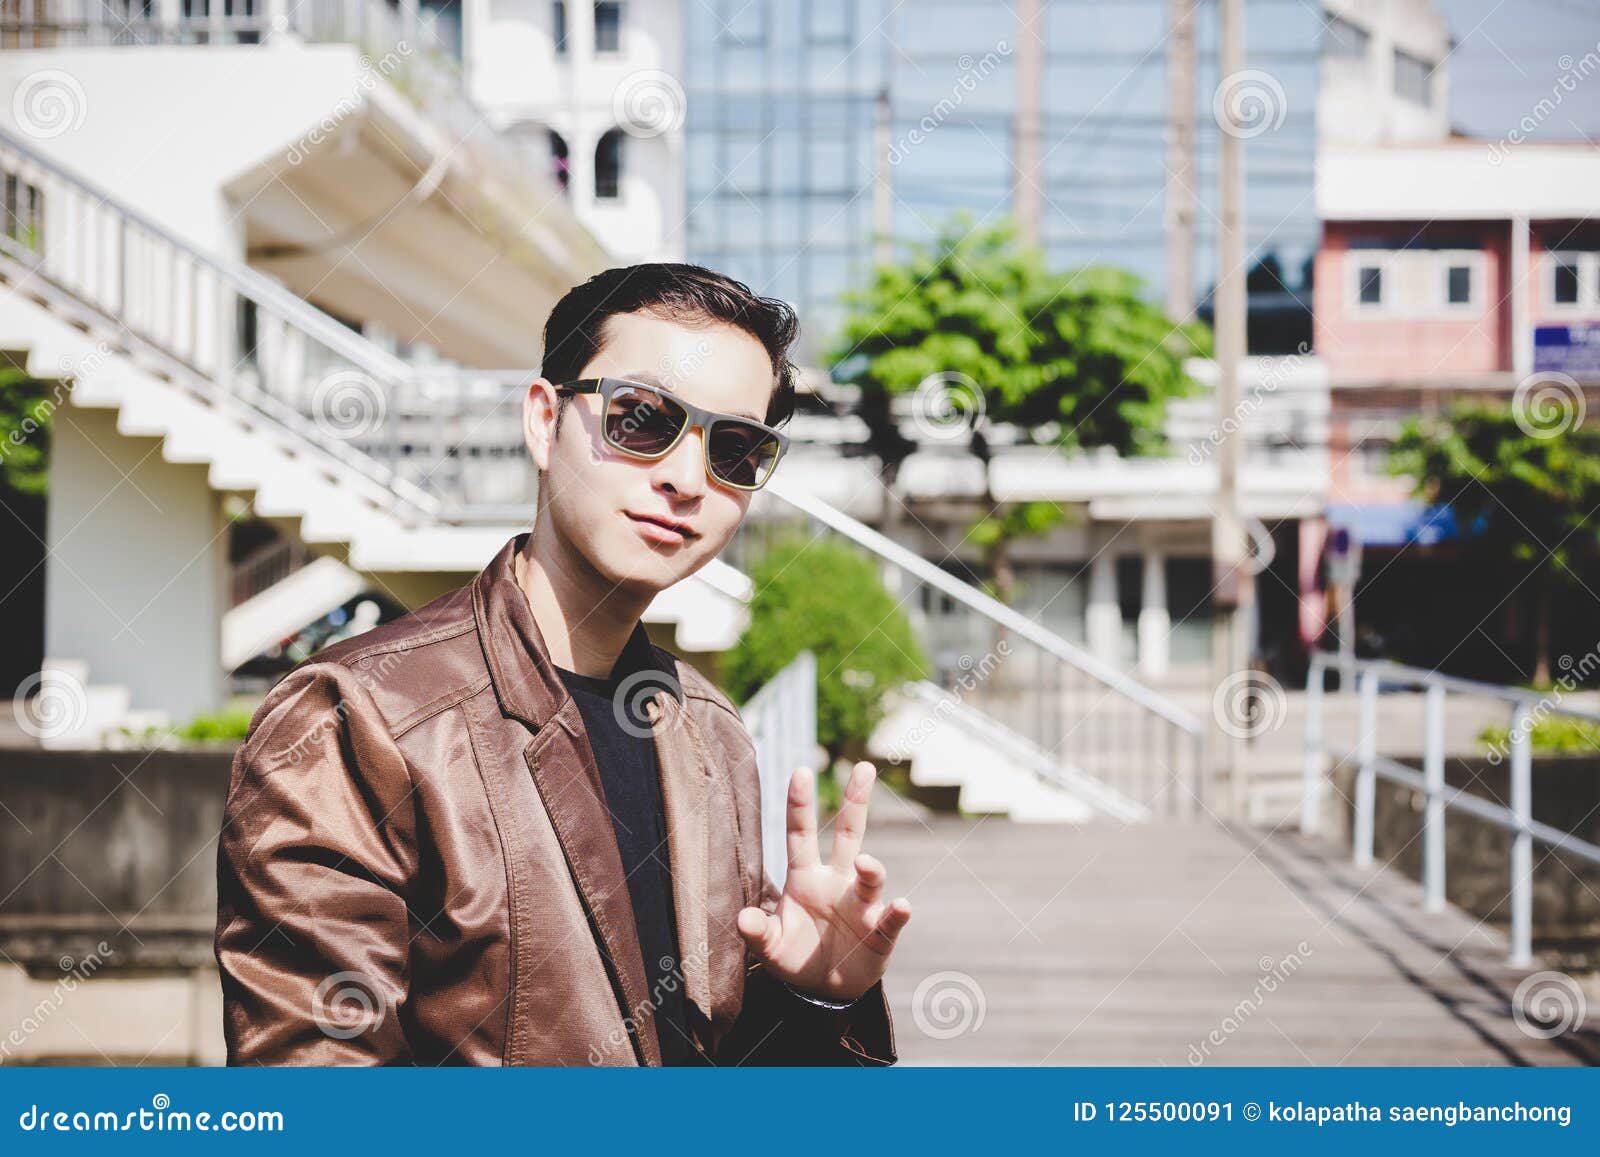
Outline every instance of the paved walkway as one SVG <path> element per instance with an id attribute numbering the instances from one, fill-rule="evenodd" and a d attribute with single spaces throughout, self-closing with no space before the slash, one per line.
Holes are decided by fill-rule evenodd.
<path id="1" fill-rule="evenodd" d="M 867 848 L 888 864 L 893 889 L 910 894 L 915 916 L 897 951 L 889 982 L 902 1061 L 909 1064 L 1550 1065 L 1600 1063 L 1600 991 L 1588 986 L 1586 1023 L 1551 1040 L 1519 1028 L 1510 1005 L 1527 972 L 1506 967 L 1504 936 L 1456 911 L 1423 913 L 1419 888 L 1392 872 L 1357 872 L 1331 845 L 1253 829 L 1227 830 L 1213 823 L 1141 827 L 1021 825 L 998 819 L 928 819 L 887 800 L 870 826 Z"/>

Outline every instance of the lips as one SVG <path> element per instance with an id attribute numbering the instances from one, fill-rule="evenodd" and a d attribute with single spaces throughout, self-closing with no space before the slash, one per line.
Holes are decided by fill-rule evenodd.
<path id="1" fill-rule="evenodd" d="M 699 535 L 687 523 L 664 516 L 639 514 L 631 512 L 625 512 L 630 519 L 644 531 L 647 535 L 659 541 L 680 542 L 691 540 Z"/>

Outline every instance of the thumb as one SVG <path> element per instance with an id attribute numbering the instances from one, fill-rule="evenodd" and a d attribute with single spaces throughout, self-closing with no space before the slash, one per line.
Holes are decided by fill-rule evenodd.
<path id="1" fill-rule="evenodd" d="M 765 962 L 770 962 L 781 940 L 781 921 L 775 916 L 771 915 L 756 907 L 744 907 L 738 914 L 736 923 L 739 932 L 749 948 Z"/>

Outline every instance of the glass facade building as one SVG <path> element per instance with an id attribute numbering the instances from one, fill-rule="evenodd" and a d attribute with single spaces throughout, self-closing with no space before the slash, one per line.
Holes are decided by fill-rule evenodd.
<path id="1" fill-rule="evenodd" d="M 806 329 L 805 354 L 814 357 L 840 322 L 839 294 L 864 283 L 872 262 L 880 106 L 887 111 L 886 167 L 892 190 L 891 235 L 898 241 L 925 241 L 958 211 L 981 223 L 1011 215 L 1016 160 L 1019 38 L 1014 8 L 1000 0 L 700 0 L 686 6 L 687 254 L 798 305 Z M 1040 0 L 1044 48 L 1039 87 L 1039 238 L 1055 268 L 1116 264 L 1143 276 L 1158 301 L 1164 293 L 1167 215 L 1167 1 Z M 1273 352 L 1310 338 L 1308 264 L 1317 242 L 1313 179 L 1319 11 L 1297 0 L 1251 0 L 1245 5 L 1248 82 L 1266 100 L 1269 125 L 1246 140 L 1246 221 L 1253 260 L 1268 259 L 1250 278 L 1253 352 Z M 1216 7 L 1196 7 L 1194 296 L 1202 309 L 1214 277 L 1217 126 Z"/>

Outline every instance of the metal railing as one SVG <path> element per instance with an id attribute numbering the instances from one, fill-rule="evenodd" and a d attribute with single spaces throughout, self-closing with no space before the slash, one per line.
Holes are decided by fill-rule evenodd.
<path id="1" fill-rule="evenodd" d="M 247 46 L 287 37 L 314 44 L 351 44 L 364 50 L 363 68 L 376 70 L 449 138 L 456 159 L 476 167 L 468 183 L 497 182 L 534 205 L 562 196 L 549 158 L 528 153 L 501 136 L 471 94 L 460 61 L 460 45 L 439 33 L 436 14 L 409 0 L 233 0 L 157 1 L 147 7 L 131 5 L 120 12 L 103 0 L 0 0 L 0 44 L 7 48 L 186 46 Z"/>
<path id="2" fill-rule="evenodd" d="M 789 780 L 797 768 L 814 764 L 817 741 L 817 665 L 814 653 L 804 650 L 758 690 L 739 712 L 755 746 L 760 784 L 764 869 L 780 889 L 783 885 L 787 866 L 786 816 Z M 818 767 L 813 771 L 823 775 L 828 769 Z"/>
<path id="3" fill-rule="evenodd" d="M 879 565 L 888 587 L 930 656 L 931 680 L 960 703 L 979 709 L 1072 769 L 1094 777 L 1158 815 L 1192 818 L 1204 794 L 1204 721 L 1115 667 L 847 514 L 784 481 L 780 472 L 761 494 L 781 505 L 762 521 L 746 520 L 750 535 L 769 539 L 776 533 L 797 532 L 809 538 L 833 535 L 868 553 Z"/>
<path id="4" fill-rule="evenodd" d="M 0 174 L 9 189 L 27 192 L 26 211 L 9 210 L 0 245 L 12 282 L 30 281 L 38 292 L 57 290 L 107 319 L 122 341 L 159 358 L 163 370 L 197 394 L 214 400 L 221 395 L 257 410 L 394 496 L 406 517 L 441 518 L 451 509 L 514 499 L 532 493 L 519 424 L 521 390 L 537 371 L 418 366 L 399 359 L 251 267 L 208 254 L 88 180 L 58 164 L 10 131 L 0 127 Z M 498 450 L 509 470 L 468 470 L 468 457 L 492 462 Z"/>
<path id="5" fill-rule="evenodd" d="M 1564 706 L 1552 695 L 1453 677 L 1379 660 L 1341 660 L 1335 655 L 1313 652 L 1307 682 L 1301 830 L 1309 835 L 1319 831 L 1328 759 L 1355 764 L 1352 857 L 1356 867 L 1369 868 L 1374 860 L 1377 779 L 1383 778 L 1423 794 L 1422 828 L 1424 902 L 1429 911 L 1441 911 L 1446 903 L 1446 816 L 1452 809 L 1510 831 L 1510 964 L 1521 968 L 1532 961 L 1533 848 L 1535 843 L 1600 864 L 1600 846 L 1533 819 L 1532 737 L 1535 723 L 1550 714 L 1600 724 L 1600 713 Z M 1506 704 L 1509 807 L 1445 782 L 1445 701 L 1450 694 L 1495 700 Z M 1378 699 L 1384 688 L 1424 692 L 1422 766 L 1420 770 L 1379 752 Z M 1354 677 L 1359 707 L 1358 731 L 1354 748 L 1329 743 L 1324 734 L 1325 679 L 1330 669 Z"/>

